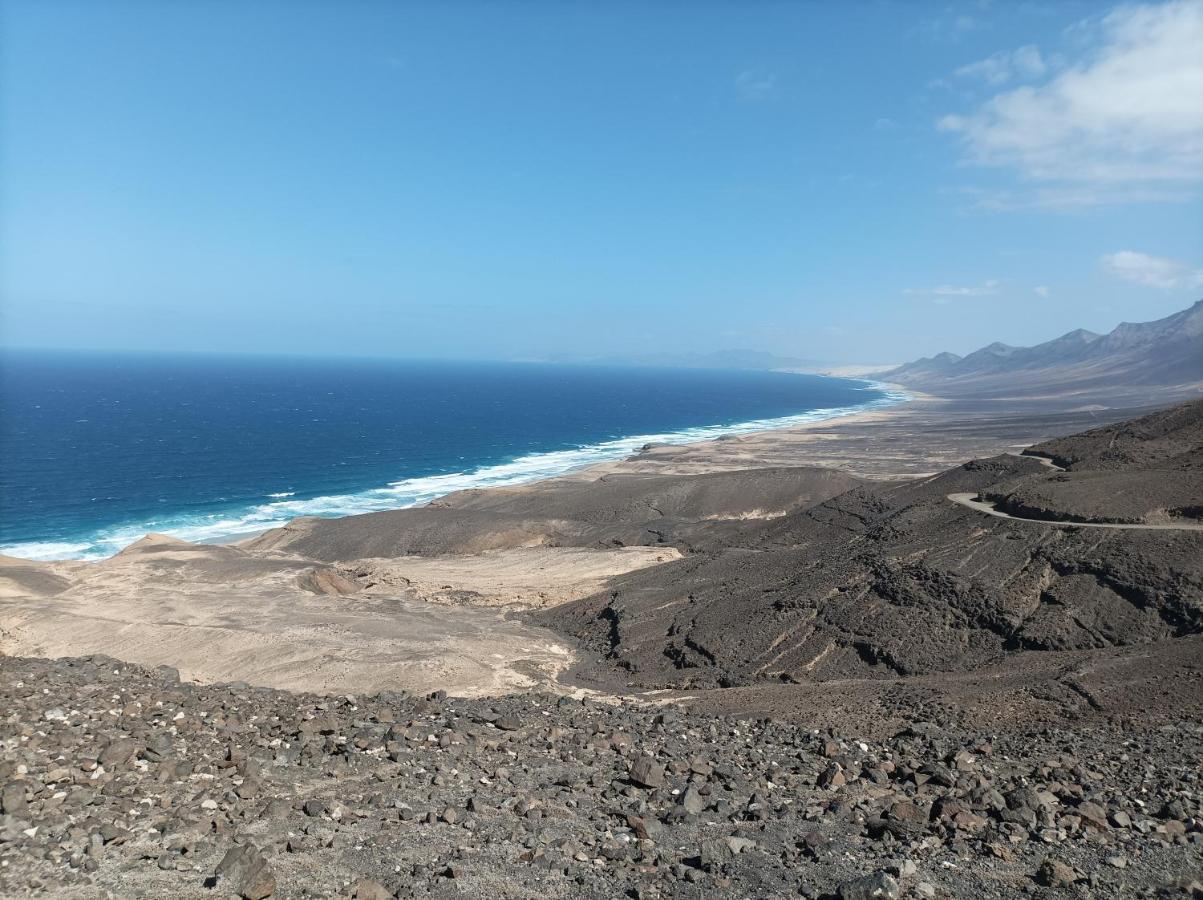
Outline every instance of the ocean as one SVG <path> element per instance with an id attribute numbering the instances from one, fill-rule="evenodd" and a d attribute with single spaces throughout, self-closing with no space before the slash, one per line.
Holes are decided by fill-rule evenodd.
<path id="1" fill-rule="evenodd" d="M 196 541 L 228 539 L 278 526 L 297 516 L 339 516 L 422 504 L 455 489 L 518 484 L 629 454 L 647 443 L 680 443 L 797 424 L 897 402 L 898 396 L 873 383 L 789 373 L 539 364 L 100 354 L 9 351 L 0 356 L 0 553 L 36 560 L 105 558 L 152 530 Z"/>

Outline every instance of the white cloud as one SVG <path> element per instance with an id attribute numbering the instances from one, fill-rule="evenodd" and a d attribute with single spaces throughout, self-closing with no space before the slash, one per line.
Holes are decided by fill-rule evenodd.
<path id="1" fill-rule="evenodd" d="M 1165 289 L 1203 285 L 1203 269 L 1192 269 L 1184 263 L 1171 259 L 1153 256 L 1135 251 L 1125 250 L 1105 255 L 1100 258 L 1100 264 L 1104 271 L 1114 276 L 1143 285 Z"/>
<path id="2" fill-rule="evenodd" d="M 951 302 L 955 300 L 993 295 L 997 293 L 1000 286 L 999 280 L 988 280 L 980 284 L 968 286 L 942 285 L 932 288 L 909 288 L 902 290 L 905 295 L 918 295 L 931 297 L 934 302 L 942 304 Z"/>
<path id="3" fill-rule="evenodd" d="M 1000 52 L 980 61 L 960 67 L 955 73 L 959 77 L 977 78 L 995 86 L 1001 85 L 1013 79 L 1024 80 L 1040 78 L 1046 73 L 1047 66 L 1038 48 L 1033 45 L 1026 45 L 1012 52 Z"/>
<path id="4" fill-rule="evenodd" d="M 1102 202 L 1115 203 L 1178 203 L 1192 201 L 1197 197 L 1197 192 L 1176 186 L 1166 187 L 1111 187 L 1104 191 L 1093 185 L 1051 185 L 1039 187 L 1025 187 L 1021 189 L 984 189 L 973 187 L 962 187 L 946 192 L 968 198 L 978 208 L 1006 212 L 1039 209 L 1074 210 L 1098 205 Z"/>
<path id="5" fill-rule="evenodd" d="M 1072 195 L 1072 206 L 1101 202 L 1125 202 L 1136 191 L 1149 191 L 1153 196 L 1203 183 L 1203 26 L 1203 0 L 1176 0 L 1158 5 L 1122 6 L 1084 27 L 1094 38 L 1093 51 L 1043 84 L 1022 86 L 997 94 L 967 115 L 947 115 L 938 122 L 939 129 L 961 136 L 969 163 L 1014 169 L 1025 181 L 1039 182 Z M 1036 71 L 1036 55 L 1024 61 L 1028 72 Z M 1006 61 L 1014 66 L 1014 53 Z M 992 70 L 980 73 L 989 79 Z"/>
<path id="6" fill-rule="evenodd" d="M 1043 298 L 1048 298 L 1051 292 L 1049 287 L 1044 285 L 1041 285 L 1034 287 L 1034 293 Z"/>
<path id="7" fill-rule="evenodd" d="M 743 71 L 736 76 L 734 83 L 736 90 L 742 99 L 752 101 L 758 101 L 766 99 L 776 91 L 776 75 L 766 70 L 757 68 Z"/>

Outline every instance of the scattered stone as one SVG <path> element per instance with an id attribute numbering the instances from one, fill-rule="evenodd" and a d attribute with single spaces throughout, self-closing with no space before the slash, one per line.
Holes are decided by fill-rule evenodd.
<path id="1" fill-rule="evenodd" d="M 245 687 L 180 683 L 135 666 L 0 658 L 0 895 L 103 895 L 192 896 L 210 872 L 213 899 L 281 894 L 374 898 L 490 892 L 502 878 L 516 896 L 710 898 L 777 896 L 1017 898 L 1032 892 L 1143 896 L 1196 872 L 1203 836 L 1198 759 L 1203 730 L 1192 720 L 1151 728 L 1118 724 L 1047 728 L 1037 733 L 985 734 L 946 725 L 905 728 L 884 741 L 815 734 L 804 726 L 770 720 L 742 721 L 681 709 L 650 709 L 532 695 L 476 700 L 398 696 L 320 697 Z M 43 713 L 62 696 L 70 696 L 70 728 L 48 722 Z"/>
<path id="2" fill-rule="evenodd" d="M 707 802 L 694 786 L 689 786 L 681 796 L 680 801 L 680 805 L 687 813 L 695 815 L 699 814 L 707 807 Z"/>
<path id="3" fill-rule="evenodd" d="M 217 866 L 215 874 L 217 885 L 223 889 L 235 893 L 245 900 L 262 900 L 275 892 L 276 884 L 275 878 L 267 862 L 251 843 L 230 848 Z"/>
<path id="4" fill-rule="evenodd" d="M 898 882 L 889 874 L 883 871 L 878 872 L 845 882 L 838 887 L 837 894 L 840 900 L 895 900 L 901 896 L 901 892 Z"/>
<path id="5" fill-rule="evenodd" d="M 125 739 L 118 739 L 109 743 L 99 755 L 98 762 L 107 769 L 114 769 L 129 762 L 138 751 L 138 746 L 133 740 Z"/>
<path id="6" fill-rule="evenodd" d="M 660 763 L 647 756 L 641 756 L 633 763 L 629 771 L 629 777 L 632 782 L 645 788 L 654 789 L 663 786 L 665 781 L 665 767 Z"/>
<path id="7" fill-rule="evenodd" d="M 1081 879 L 1080 873 L 1072 867 L 1051 857 L 1047 857 L 1041 864 L 1036 873 L 1036 881 L 1042 885 L 1056 888 L 1069 887 Z"/>
<path id="8" fill-rule="evenodd" d="M 15 780 L 7 783 L 0 793 L 0 811 L 9 816 L 19 816 L 25 812 L 27 808 L 25 785 L 23 781 Z"/>
<path id="9" fill-rule="evenodd" d="M 357 900 L 392 900 L 394 895 L 381 883 L 373 879 L 363 878 L 354 884 L 353 897 Z"/>

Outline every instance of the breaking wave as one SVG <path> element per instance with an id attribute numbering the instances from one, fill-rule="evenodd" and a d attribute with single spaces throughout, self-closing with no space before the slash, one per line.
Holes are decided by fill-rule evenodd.
<path id="1" fill-rule="evenodd" d="M 805 424 L 886 407 L 910 399 L 906 393 L 882 384 L 866 381 L 866 388 L 882 393 L 880 399 L 858 405 L 813 410 L 784 417 L 750 420 L 741 423 L 692 427 L 673 432 L 635 435 L 562 450 L 526 454 L 509 461 L 458 472 L 409 478 L 359 492 L 299 498 L 292 492 L 267 493 L 268 502 L 221 513 L 183 513 L 140 522 L 104 527 L 72 541 L 14 543 L 0 548 L 0 554 L 35 560 L 94 560 L 108 557 L 149 533 L 162 533 L 192 542 L 220 542 L 245 537 L 280 526 L 300 516 L 337 517 L 422 505 L 456 490 L 517 485 L 559 475 L 601 462 L 625 458 L 648 444 L 682 444 Z"/>

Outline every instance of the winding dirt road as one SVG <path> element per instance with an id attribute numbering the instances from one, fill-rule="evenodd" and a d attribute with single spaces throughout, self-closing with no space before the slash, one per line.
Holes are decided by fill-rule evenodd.
<path id="1" fill-rule="evenodd" d="M 977 500 L 974 492 L 948 494 L 947 499 L 961 506 L 995 517 L 1057 527 L 1078 527 L 1132 530 L 1174 530 L 1196 531 L 1203 530 L 1203 524 L 1169 524 L 1105 523 L 1049 520 L 1019 517 L 997 510 L 993 503 Z"/>

